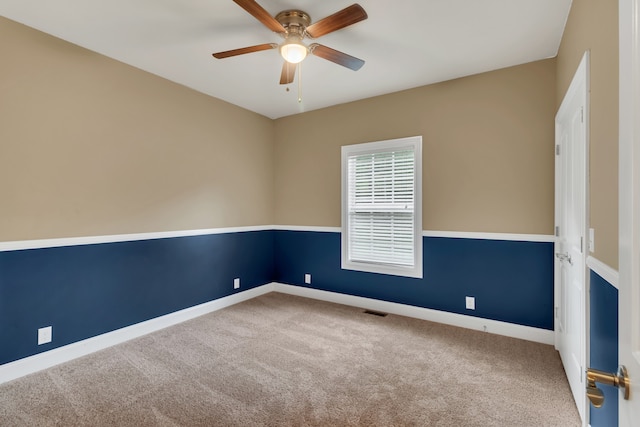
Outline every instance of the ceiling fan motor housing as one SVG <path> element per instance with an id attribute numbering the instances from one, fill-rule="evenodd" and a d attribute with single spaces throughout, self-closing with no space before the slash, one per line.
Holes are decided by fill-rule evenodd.
<path id="1" fill-rule="evenodd" d="M 307 13 L 299 10 L 288 10 L 278 13 L 275 18 L 287 31 L 285 37 L 289 35 L 296 35 L 303 39 L 306 27 L 310 25 L 311 19 Z"/>

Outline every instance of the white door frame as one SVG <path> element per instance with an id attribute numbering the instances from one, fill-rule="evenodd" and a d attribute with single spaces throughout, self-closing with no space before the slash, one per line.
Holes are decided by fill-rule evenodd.
<path id="1" fill-rule="evenodd" d="M 568 101 L 575 96 L 584 96 L 583 116 L 585 145 L 584 168 L 584 174 L 581 178 L 584 182 L 583 228 L 580 232 L 582 236 L 582 256 L 579 262 L 574 268 L 581 269 L 583 278 L 580 322 L 579 328 L 582 342 L 582 351 L 580 363 L 581 369 L 580 383 L 585 385 L 585 371 L 589 363 L 589 306 L 588 302 L 589 288 L 589 277 L 586 262 L 587 258 L 589 219 L 589 87 L 589 62 L 590 54 L 587 50 L 583 56 L 556 116 L 556 150 L 559 149 L 561 135 L 559 131 L 558 120 L 565 112 Z M 554 261 L 554 317 L 555 349 L 561 349 L 562 332 L 559 328 L 559 316 L 563 316 L 562 312 L 561 281 L 562 262 L 555 256 Z M 562 159 L 556 151 L 555 182 L 556 191 L 555 198 L 555 221 L 556 227 L 560 226 L 560 208 L 563 204 L 562 196 L 558 190 L 563 176 Z M 581 393 L 582 398 L 576 397 L 578 409 L 582 416 L 583 426 L 587 426 L 589 421 L 589 404 L 585 393 Z M 554 252 L 558 253 L 561 249 L 558 228 L 556 228 Z"/>
<path id="2" fill-rule="evenodd" d="M 619 398 L 619 426 L 624 427 L 632 427 L 640 417 L 640 242 L 640 46 L 640 0 L 619 0 L 620 79 L 619 94 L 619 119 L 619 262 L 619 363 L 627 367 L 631 383 L 631 395 L 629 401 Z"/>

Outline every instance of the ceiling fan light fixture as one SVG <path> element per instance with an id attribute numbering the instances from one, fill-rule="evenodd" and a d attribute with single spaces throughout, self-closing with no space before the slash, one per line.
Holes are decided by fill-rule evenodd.
<path id="1" fill-rule="evenodd" d="M 296 37 L 290 37 L 280 46 L 280 52 L 283 58 L 288 62 L 294 64 L 300 63 L 302 61 L 306 58 L 308 52 L 308 48 L 302 43 L 300 38 Z"/>

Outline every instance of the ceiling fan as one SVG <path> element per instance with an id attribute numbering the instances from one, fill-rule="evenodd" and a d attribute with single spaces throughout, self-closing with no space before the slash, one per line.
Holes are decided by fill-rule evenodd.
<path id="1" fill-rule="evenodd" d="M 299 10 L 285 10 L 273 17 L 254 0 L 232 0 L 235 2 L 268 28 L 282 36 L 285 40 L 280 44 L 268 43 L 220 52 L 212 54 L 215 58 L 221 59 L 244 54 L 279 48 L 282 56 L 285 60 L 281 73 L 280 84 L 288 84 L 293 82 L 295 73 L 296 65 L 303 60 L 309 53 L 355 71 L 359 70 L 365 64 L 362 60 L 347 54 L 317 43 L 313 43 L 307 46 L 303 43 L 304 37 L 317 38 L 364 20 L 368 17 L 364 9 L 358 4 L 354 4 L 312 24 L 310 16 L 306 12 Z"/>

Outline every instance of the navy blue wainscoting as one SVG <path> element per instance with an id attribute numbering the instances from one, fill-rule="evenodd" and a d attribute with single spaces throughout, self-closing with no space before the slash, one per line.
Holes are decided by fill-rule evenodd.
<path id="1" fill-rule="evenodd" d="M 233 278 L 241 278 L 241 291 L 271 282 L 274 276 L 273 231 L 267 230 L 88 245 L 0 252 L 0 344 L 0 365 L 9 362 L 226 296 L 233 294 Z M 53 325 L 53 343 L 37 346 L 37 328 Z"/>
<path id="2" fill-rule="evenodd" d="M 608 372 L 616 372 L 618 367 L 618 290 L 595 272 L 591 271 L 590 276 L 590 367 Z M 590 423 L 592 427 L 609 427 L 618 425 L 618 403 L 619 393 L 616 388 L 599 384 L 598 387 L 604 392 L 605 400 L 601 408 L 590 407 Z"/>
<path id="3" fill-rule="evenodd" d="M 275 231 L 275 282 L 301 286 L 455 313 L 463 314 L 549 330 L 553 330 L 553 243 L 434 237 L 423 237 L 424 279 L 418 279 L 351 271 L 341 269 L 341 236 L 339 232 Z M 476 297 L 476 310 L 472 311 L 465 308 L 465 296 Z M 304 285 L 304 273 L 312 273 L 312 285 Z"/>

